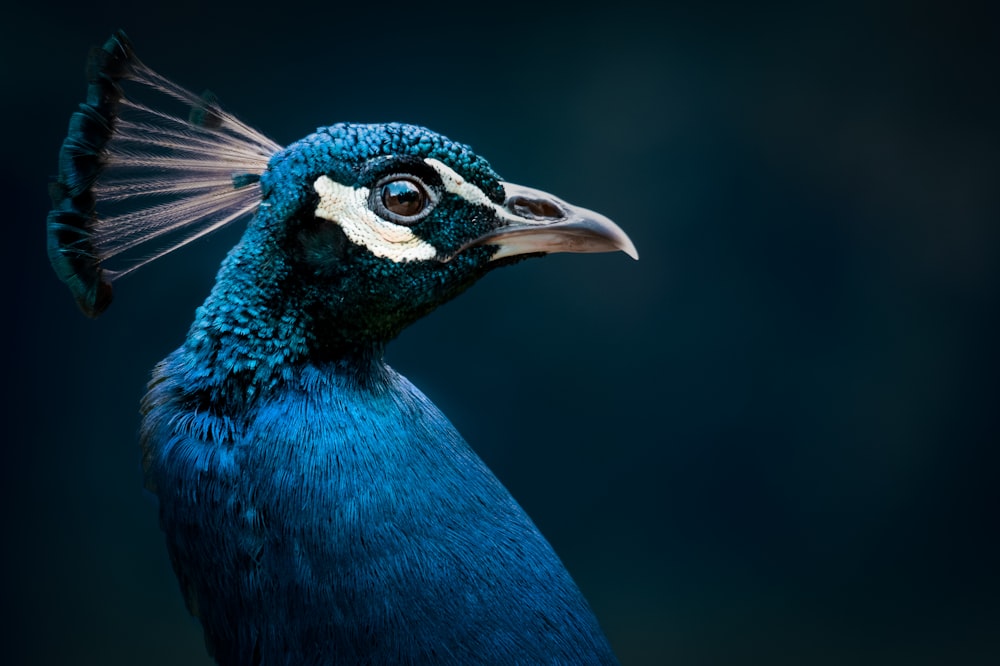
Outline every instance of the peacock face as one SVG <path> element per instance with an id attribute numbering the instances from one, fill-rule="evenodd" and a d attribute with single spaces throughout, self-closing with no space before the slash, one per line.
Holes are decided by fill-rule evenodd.
<path id="1" fill-rule="evenodd" d="M 464 290 L 489 270 L 528 256 L 560 251 L 593 252 L 621 249 L 634 256 L 634 248 L 617 226 L 598 214 L 571 206 L 550 195 L 501 181 L 486 161 L 464 146 L 423 128 L 407 125 L 341 125 L 325 128 L 276 155 L 261 180 L 263 198 L 259 222 L 283 236 L 281 243 L 301 293 L 308 293 L 317 323 L 335 339 L 390 338 L 408 323 Z M 275 217 L 285 224 L 272 224 Z"/>

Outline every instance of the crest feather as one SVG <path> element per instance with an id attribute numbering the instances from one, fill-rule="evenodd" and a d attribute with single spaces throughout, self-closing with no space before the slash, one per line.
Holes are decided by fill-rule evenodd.
<path id="1" fill-rule="evenodd" d="M 259 177 L 280 146 L 220 108 L 213 94 L 196 95 L 160 76 L 137 59 L 124 32 L 118 31 L 89 57 L 87 99 L 72 116 L 60 154 L 58 178 L 50 186 L 53 207 L 48 217 L 48 255 L 59 277 L 69 286 L 83 312 L 97 317 L 111 302 L 113 280 L 255 211 L 260 200 Z"/>

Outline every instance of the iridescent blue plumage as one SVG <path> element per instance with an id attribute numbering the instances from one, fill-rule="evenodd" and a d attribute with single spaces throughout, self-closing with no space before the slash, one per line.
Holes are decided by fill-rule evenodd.
<path id="1" fill-rule="evenodd" d="M 191 398 L 189 387 L 177 383 L 174 369 L 189 364 L 182 349 L 160 366 L 149 395 L 144 435 L 150 484 L 157 494 L 172 559 L 191 611 L 201 619 L 210 649 L 221 664 L 414 664 L 615 663 L 589 608 L 560 562 L 530 520 L 439 411 L 418 390 L 375 358 L 306 365 L 288 382 L 244 412 L 216 415 L 180 406 Z"/>
<path id="2" fill-rule="evenodd" d="M 548 251 L 635 251 L 626 237 L 609 220 L 537 192 L 503 182 L 471 149 L 422 128 L 399 124 L 371 125 L 341 124 L 325 128 L 274 154 L 259 177 L 260 202 L 242 240 L 228 255 L 182 346 L 156 367 L 143 408 L 142 447 L 147 486 L 156 496 L 171 558 L 191 612 L 200 618 L 209 648 L 220 664 L 610 664 L 616 661 L 588 605 L 544 537 L 438 409 L 383 361 L 383 347 L 405 326 L 465 289 L 490 269 Z"/>

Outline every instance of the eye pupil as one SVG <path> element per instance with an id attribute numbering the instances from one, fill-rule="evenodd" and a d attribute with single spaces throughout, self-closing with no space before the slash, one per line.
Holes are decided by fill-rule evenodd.
<path id="1" fill-rule="evenodd" d="M 427 200 L 427 196 L 423 189 L 412 181 L 401 179 L 388 182 L 382 185 L 381 200 L 385 209 L 396 215 L 403 217 L 409 217 L 419 214 L 425 207 Z"/>

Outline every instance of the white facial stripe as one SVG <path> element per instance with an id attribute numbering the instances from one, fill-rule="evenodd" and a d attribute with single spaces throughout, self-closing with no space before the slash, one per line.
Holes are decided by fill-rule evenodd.
<path id="1" fill-rule="evenodd" d="M 320 199 L 314 215 L 339 225 L 352 242 L 367 249 L 378 257 L 387 258 L 397 263 L 431 259 L 439 255 L 435 247 L 416 236 L 409 227 L 391 223 L 379 217 L 368 206 L 369 189 L 364 187 L 354 188 L 342 185 L 323 175 L 314 182 L 314 188 Z"/>
<path id="2" fill-rule="evenodd" d="M 465 180 L 462 176 L 443 163 L 433 158 L 425 158 L 425 163 L 432 167 L 441 177 L 446 191 L 459 196 L 472 203 L 494 208 L 498 208 L 485 194 L 481 189 Z"/>
<path id="3" fill-rule="evenodd" d="M 492 209 L 499 218 L 521 225 L 527 224 L 544 225 L 550 222 L 545 220 L 534 220 L 516 215 L 503 206 L 495 203 L 480 189 L 467 181 L 459 174 L 443 163 L 433 158 L 424 158 L 425 163 L 434 168 L 441 178 L 447 192 L 460 196 L 471 203 L 481 205 Z M 539 192 L 545 198 L 555 200 L 549 195 Z"/>

